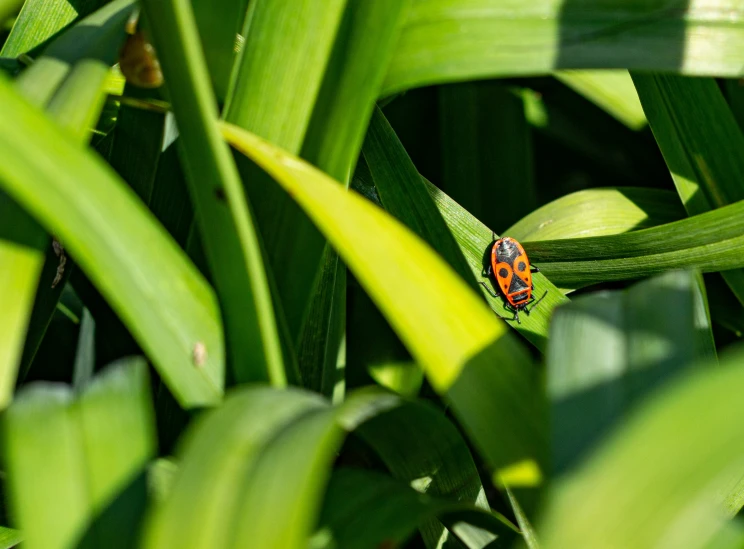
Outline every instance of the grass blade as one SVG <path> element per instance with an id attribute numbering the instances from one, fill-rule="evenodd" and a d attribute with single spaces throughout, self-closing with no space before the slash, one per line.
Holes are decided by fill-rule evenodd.
<path id="1" fill-rule="evenodd" d="M 226 146 L 220 138 L 216 125 L 217 113 L 191 7 L 187 0 L 154 1 L 146 0 L 142 5 L 152 27 L 156 47 L 162 62 L 166 83 L 180 130 L 179 140 L 193 202 L 195 206 L 212 274 L 224 314 L 227 348 L 230 352 L 229 361 L 235 380 L 241 382 L 270 380 L 273 385 L 284 386 L 287 380 L 267 277 L 257 236 L 238 172 Z"/>
<path id="2" fill-rule="evenodd" d="M 5 415 L 3 434 L 11 501 L 15 516 L 25 535 L 24 547 L 49 549 L 71 547 L 78 543 L 98 543 L 102 546 L 124 548 L 134 543 L 146 502 L 144 478 L 145 467 L 154 454 L 156 445 L 146 365 L 142 359 L 132 359 L 110 366 L 75 400 L 67 387 L 44 384 L 32 385 L 23 392 Z M 56 458 L 50 462 L 48 455 Z"/>
<path id="3" fill-rule="evenodd" d="M 245 44 L 234 68 L 234 78 L 225 111 L 225 119 L 295 153 L 299 152 L 304 138 L 345 6 L 346 0 L 269 0 L 253 5 L 244 30 Z"/>
<path id="4" fill-rule="evenodd" d="M 709 212 L 660 226 L 624 234 L 575 239 L 552 240 L 526 243 L 525 249 L 550 279 L 563 287 L 576 288 L 599 282 L 636 279 L 652 274 L 680 268 L 696 268 L 708 273 L 741 267 L 744 263 L 742 252 L 744 241 L 742 237 L 741 214 L 744 209 L 744 201 Z"/>
<path id="5" fill-rule="evenodd" d="M 67 0 L 26 0 L 14 23 L 10 33 L 0 52 L 0 56 L 7 57 L 16 57 L 30 51 L 43 43 L 76 19 L 85 17 L 106 3 L 102 0 L 87 0 L 82 2 Z M 9 11 L 0 6 L 0 18 Z M 20 4 L 20 2 L 10 1 L 10 8 L 14 4 Z"/>
<path id="6" fill-rule="evenodd" d="M 685 74 L 739 76 L 744 59 L 740 45 L 744 39 L 744 15 L 738 11 L 712 10 L 706 3 L 674 4 L 659 0 L 637 3 L 614 0 L 599 3 L 580 0 L 562 3 L 551 0 L 538 0 L 529 3 L 476 0 L 461 2 L 454 0 L 415 1 L 405 26 L 383 88 L 383 96 L 410 88 L 447 82 L 505 76 L 546 74 L 558 69 L 608 68 L 679 71 Z M 709 48 L 712 40 L 720 47 Z"/>
<path id="7" fill-rule="evenodd" d="M 173 392 L 185 407 L 219 401 L 223 386 L 224 364 L 220 322 L 213 293 L 179 248 L 168 237 L 146 209 L 99 158 L 68 141 L 67 137 L 38 111 L 19 98 L 4 80 L 0 79 L 0 103 L 5 121 L 0 130 L 0 149 L 5 160 L 0 167 L 0 182 L 12 196 L 64 242 L 79 264 L 118 313 L 147 352 Z M 194 366 L 194 346 L 202 344 L 207 350 L 206 362 Z M 48 144 L 43 162 L 36 153 L 40 144 Z M 149 243 L 147 247 L 131 246 L 133 240 Z"/>
<path id="8" fill-rule="evenodd" d="M 347 4 L 302 147 L 301 156 L 338 180 L 347 183 L 359 154 L 365 131 L 410 1 L 390 0 L 371 2 L 352 0 Z M 346 327 L 346 268 L 339 260 L 334 249 L 326 244 L 320 277 L 314 297 L 303 320 L 303 329 L 298 346 L 302 357 L 301 363 L 310 376 L 320 374 L 326 380 L 324 390 L 329 392 L 339 376 L 335 359 L 339 351 L 340 339 Z"/>
<path id="9" fill-rule="evenodd" d="M 381 0 L 374 2 L 349 0 L 323 82 L 303 146 L 301 156 L 341 182 L 349 182 L 375 102 L 379 95 L 383 79 L 412 0 Z"/>
<path id="10" fill-rule="evenodd" d="M 632 80 L 628 72 L 623 70 L 582 71 L 574 70 L 567 70 L 554 73 L 555 78 L 594 103 L 631 129 L 638 130 L 644 127 L 647 122 L 642 106 Z"/>
<path id="11" fill-rule="evenodd" d="M 694 215 L 744 199 L 744 186 L 740 181 L 744 175 L 744 162 L 739 158 L 744 150 L 744 137 L 715 80 L 711 79 L 690 79 L 669 75 L 634 75 L 633 77 L 656 139 L 668 165 L 680 197 L 689 215 Z M 740 302 L 744 304 L 744 270 L 728 271 L 722 275 Z"/>
<path id="12" fill-rule="evenodd" d="M 533 241 L 611 235 L 661 225 L 684 218 L 685 214 L 675 193 L 663 190 L 628 187 L 604 188 L 583 190 L 562 197 L 533 211 L 506 230 L 503 234 L 515 237 L 520 241 Z"/>
<path id="13" fill-rule="evenodd" d="M 42 55 L 29 68 L 22 72 L 14 82 L 17 88 L 26 99 L 37 105 L 45 105 L 69 73 L 73 64 L 83 59 L 98 60 L 110 67 L 116 58 L 125 35 L 124 28 L 135 6 L 135 0 L 113 0 L 80 21 L 57 38 L 44 50 Z"/>
<path id="14" fill-rule="evenodd" d="M 48 241 L 47 235 L 32 218 L 4 193 L 0 191 L 0 300 L 3 304 L 3 309 L 0 315 L 0 408 L 5 408 L 12 400 L 28 325 L 34 303 L 36 286 L 44 261 L 44 251 Z"/>
<path id="15" fill-rule="evenodd" d="M 379 108 L 375 108 L 362 151 L 383 207 L 402 222 L 441 255 L 472 289 L 477 289 L 476 283 L 459 247 L 427 191 L 422 179 L 389 123 Z"/>
<path id="16" fill-rule="evenodd" d="M 221 0 L 217 3 L 213 0 L 195 0 L 193 4 L 194 14 L 198 27 L 207 65 L 209 69 L 213 88 L 218 101 L 223 104 L 227 96 L 231 72 L 237 52 L 242 45 L 238 35 L 242 30 L 249 0 Z"/>

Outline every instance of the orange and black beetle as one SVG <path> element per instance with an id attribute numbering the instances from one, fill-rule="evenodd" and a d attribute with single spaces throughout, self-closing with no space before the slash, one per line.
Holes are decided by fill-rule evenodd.
<path id="1" fill-rule="evenodd" d="M 495 236 L 491 251 L 491 260 L 486 276 L 494 275 L 499 288 L 514 313 L 513 319 L 520 323 L 518 313 L 521 309 L 529 315 L 530 310 L 526 307 L 534 302 L 532 294 L 534 287 L 531 276 L 532 272 L 539 272 L 538 268 L 530 265 L 529 259 L 521 244 L 512 238 L 506 237 L 496 240 Z M 480 282 L 493 297 L 499 297 L 493 293 L 484 282 Z M 547 295 L 547 289 L 544 295 L 534 303 L 533 308 Z"/>

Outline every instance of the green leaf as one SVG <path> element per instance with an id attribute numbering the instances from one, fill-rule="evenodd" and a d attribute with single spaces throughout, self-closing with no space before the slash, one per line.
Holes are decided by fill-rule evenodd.
<path id="1" fill-rule="evenodd" d="M 518 481 L 533 484 L 539 482 L 540 461 L 543 450 L 543 405 L 535 374 L 523 349 L 512 338 L 504 337 L 506 327 L 494 317 L 475 293 L 421 240 L 387 214 L 362 197 L 346 192 L 343 187 L 309 165 L 257 137 L 234 126 L 225 124 L 222 132 L 230 142 L 266 170 L 303 208 L 334 246 L 364 288 L 374 300 L 425 372 L 433 387 L 449 398 L 459 418 L 494 467 L 519 464 L 518 471 L 528 473 Z M 497 440 L 491 437 L 497 423 L 502 437 Z"/>
<path id="2" fill-rule="evenodd" d="M 26 0 L 14 23 L 10 33 L 0 52 L 0 56 L 7 57 L 16 57 L 33 49 L 43 43 L 76 19 L 84 17 L 106 3 L 102 0 Z M 0 17 L 12 10 L 0 8 Z M 20 5 L 20 1 L 12 1 L 8 2 L 11 9 L 15 3 Z"/>
<path id="3" fill-rule="evenodd" d="M 230 91 L 223 115 L 226 120 L 258 134 L 295 153 L 301 150 L 347 0 L 269 0 L 251 4 L 243 31 L 245 43 L 233 69 Z M 277 294 L 286 319 L 288 334 L 293 344 L 298 341 L 318 279 L 325 242 L 299 208 L 273 185 L 263 173 L 243 158 L 239 165 L 247 193 L 257 212 L 257 222 L 276 283 Z M 308 281 L 298 285 L 297 280 Z"/>
<path id="4" fill-rule="evenodd" d="M 739 158 L 744 147 L 744 137 L 715 80 L 711 79 L 692 79 L 669 75 L 633 75 L 634 80 L 656 139 L 671 173 L 679 195 L 689 215 L 699 214 L 744 199 L 744 186 L 740 181 L 744 175 L 744 161 Z M 740 302 L 744 304 L 744 269 L 723 273 L 724 278 Z"/>
<path id="5" fill-rule="evenodd" d="M 4 527 L 0 527 L 0 549 L 9 549 L 16 546 L 21 543 L 25 539 L 20 531 L 9 528 Z"/>
<path id="6" fill-rule="evenodd" d="M 80 332 L 78 338 L 74 367 L 73 368 L 73 386 L 77 391 L 81 391 L 92 379 L 95 366 L 95 321 L 87 308 L 84 308 L 82 318 L 80 322 Z"/>
<path id="7" fill-rule="evenodd" d="M 744 265 L 744 237 L 742 239 L 744 200 L 706 213 L 660 226 L 624 234 L 584 238 L 553 240 L 525 243 L 525 248 L 530 257 L 553 282 L 567 288 L 576 288 L 599 282 L 635 279 L 678 268 L 698 269 L 704 272 L 713 272 L 737 268 Z"/>
<path id="8" fill-rule="evenodd" d="M 642 282 L 624 291 L 598 293 L 580 297 L 556 310 L 551 326 L 551 341 L 547 354 L 548 390 L 552 400 L 553 444 L 553 461 L 556 471 L 562 472 L 569 468 L 616 425 L 649 391 L 664 384 L 675 375 L 703 359 L 716 359 L 709 322 L 705 320 L 705 304 L 700 302 L 696 276 L 692 273 L 676 271 Z M 701 307 L 704 324 L 698 326 L 697 315 Z"/>
<path id="9" fill-rule="evenodd" d="M 312 112 L 347 0 L 268 0 L 251 6 L 244 30 L 245 43 L 234 68 L 234 78 L 225 111 L 226 120 L 261 136 L 294 153 L 299 152 Z"/>
<path id="10" fill-rule="evenodd" d="M 338 180 L 347 183 L 359 153 L 369 119 L 404 19 L 411 1 L 390 0 L 371 2 L 354 0 L 348 2 L 344 13 L 302 147 L 301 156 Z M 340 340 L 346 327 L 346 268 L 338 259 L 335 249 L 325 244 L 320 274 L 312 300 L 304 317 L 298 345 L 304 377 L 323 378 L 323 389 L 326 395 L 338 384 L 340 373 L 336 359 L 340 351 Z M 289 227 L 292 234 L 297 232 Z M 287 230 L 277 226 L 277 230 Z"/>
<path id="11" fill-rule="evenodd" d="M 543 547 L 551 548 L 612 546 L 619 547 L 704 547 L 726 523 L 717 493 L 735 473 L 741 474 L 744 441 L 739 435 L 744 404 L 737 396 L 744 381 L 743 357 L 740 352 L 729 357 L 721 368 L 700 369 L 658 392 L 630 415 L 619 429 L 578 469 L 555 486 L 555 492 L 539 529 Z"/>
<path id="12" fill-rule="evenodd" d="M 97 60 L 108 66 L 113 64 L 125 35 L 124 28 L 134 8 L 135 0 L 113 0 L 80 21 L 60 35 L 44 50 L 42 55 L 27 69 L 21 73 L 14 83 L 25 98 L 37 105 L 45 105 L 60 85 L 68 76 L 73 65 L 83 59 Z"/>
<path id="13" fill-rule="evenodd" d="M 638 130 L 644 127 L 647 123 L 642 106 L 630 75 L 626 70 L 606 70 L 596 71 L 564 70 L 553 74 L 560 81 L 594 103 L 631 129 Z"/>
<path id="14" fill-rule="evenodd" d="M 741 74 L 744 58 L 739 45 L 744 39 L 744 15 L 737 11 L 714 9 L 707 5 L 671 5 L 665 0 L 642 2 L 574 0 L 566 3 L 552 0 L 538 0 L 528 3 L 485 0 L 417 0 L 413 5 L 383 87 L 383 96 L 403 90 L 437 83 L 505 76 L 547 74 L 557 69 L 612 68 L 677 71 L 687 74 L 734 76 Z M 711 49 L 712 41 L 720 46 Z"/>
<path id="15" fill-rule="evenodd" d="M 351 176 L 375 102 L 380 93 L 380 88 L 412 0 L 379 0 L 373 3 L 360 0 L 349 0 L 328 65 L 302 149 L 301 156 L 339 181 L 347 183 Z"/>
<path id="16" fill-rule="evenodd" d="M 321 451 L 316 443 L 322 441 L 330 411 L 323 399 L 316 395 L 292 389 L 280 391 L 262 387 L 254 387 L 235 392 L 218 408 L 204 416 L 189 432 L 179 451 L 179 468 L 169 495 L 151 514 L 143 546 L 165 549 L 169 547 L 194 548 L 245 546 L 238 543 L 243 527 L 264 516 L 264 512 L 288 512 L 290 503 L 301 498 L 301 487 L 295 482 L 306 482 L 309 490 L 314 479 L 301 476 L 310 473 L 304 468 L 313 466 L 312 452 Z M 265 499 L 263 511 L 253 516 L 243 513 L 255 498 L 276 497 L 284 510 L 276 508 Z M 275 483 L 271 490 L 250 494 L 248 490 L 252 482 L 261 482 L 255 475 L 259 470 Z M 281 521 L 276 513 L 263 527 L 297 532 L 288 521 Z M 256 547 L 291 547 L 290 545 L 258 544 L 258 532 L 254 530 Z M 281 460 L 285 457 L 294 461 L 294 470 Z M 300 427 L 307 428 L 304 439 Z M 284 475 L 280 483 L 275 475 Z M 299 475 L 291 481 L 288 475 Z"/>
<path id="17" fill-rule="evenodd" d="M 331 548 L 335 547 L 347 549 L 373 549 L 397 542 L 402 543 L 409 537 L 416 526 L 425 522 L 433 522 L 438 517 L 451 523 L 458 519 L 476 518 L 479 523 L 487 523 L 491 530 L 489 548 L 509 547 L 516 536 L 514 527 L 487 512 L 450 499 L 434 497 L 416 491 L 379 473 L 350 469 L 340 469 L 334 473 L 329 485 L 319 523 L 319 528 L 309 544 L 312 549 Z M 464 521 L 457 520 L 458 527 L 464 526 Z M 484 545 L 477 546 L 466 544 L 467 547 L 483 547 Z"/>
<path id="18" fill-rule="evenodd" d="M 36 289 L 44 261 L 44 251 L 48 238 L 46 234 L 31 217 L 3 192 L 0 192 L 0 301 L 4 304 L 0 316 L 0 408 L 7 406 L 12 399 L 27 330 L 34 302 Z"/>
<path id="19" fill-rule="evenodd" d="M 86 541 L 108 547 L 132 547 L 146 503 L 144 471 L 156 448 L 154 423 L 146 365 L 142 359 L 129 359 L 109 367 L 91 383 L 76 400 L 65 385 L 33 384 L 21 392 L 4 417 L 3 441 L 12 509 L 25 538 L 24 546 L 31 548 L 67 548 Z"/>
<path id="20" fill-rule="evenodd" d="M 533 165 L 532 133 L 526 118 L 523 98 L 496 81 L 490 82 L 469 82 L 439 87 L 438 93 L 441 141 L 442 189 L 465 209 L 488 226 L 500 231 L 534 209 L 536 205 Z"/>
<path id="21" fill-rule="evenodd" d="M 331 247 L 327 246 L 324 252 L 319 281 L 310 308 L 311 312 L 305 322 L 298 346 L 298 361 L 302 368 L 302 378 L 304 387 L 330 397 L 343 377 L 343 372 L 338 370 L 338 361 L 344 335 L 345 323 L 340 321 L 345 320 L 346 297 L 346 268 Z"/>
<path id="22" fill-rule="evenodd" d="M 97 156 L 70 142 L 65 134 L 39 112 L 19 98 L 4 80 L 0 79 L 0 102 L 4 123 L 0 129 L 0 152 L 5 160 L 0 166 L 0 184 L 25 208 L 61 239 L 80 265 L 117 312 L 146 351 L 182 405 L 189 407 L 211 403 L 220 399 L 224 374 L 222 337 L 219 318 L 212 290 L 135 196 Z M 206 359 L 202 365 L 194 364 L 194 348 L 206 348 Z M 38 147 L 44 145 L 45 153 L 43 160 L 37 155 Z M 147 242 L 148 246 L 133 246 L 132 241 Z"/>
<path id="23" fill-rule="evenodd" d="M 248 0 L 195 0 L 192 4 L 206 60 L 215 94 L 219 102 L 223 103 L 227 96 L 230 77 L 236 54 L 242 46 L 242 36 L 239 37 L 247 11 Z"/>
<path id="24" fill-rule="evenodd" d="M 522 242 L 531 241 L 611 235 L 661 225 L 684 218 L 685 214 L 675 193 L 665 190 L 629 187 L 589 189 L 566 195 L 533 211 L 506 230 L 504 234 L 515 238 Z"/>
<path id="25" fill-rule="evenodd" d="M 221 140 L 216 126 L 217 116 L 214 98 L 192 11 L 188 0 L 155 1 L 146 0 L 142 5 L 151 25 L 155 45 L 161 60 L 167 87 L 179 127 L 181 151 L 190 192 L 203 238 L 207 257 L 225 319 L 225 332 L 230 365 L 237 382 L 270 380 L 273 385 L 286 385 L 286 375 L 268 282 L 257 234 L 238 173 L 227 146 Z"/>
<path id="26" fill-rule="evenodd" d="M 362 151 L 383 207 L 433 248 L 472 289 L 478 289 L 462 252 L 433 201 L 427 192 L 425 184 L 389 123 L 379 108 L 375 108 Z"/>
<path id="27" fill-rule="evenodd" d="M 479 474 L 468 447 L 460 432 L 442 412 L 423 402 L 400 400 L 398 405 L 373 417 L 359 426 L 356 432 L 380 457 L 395 478 L 430 496 L 442 496 L 448 499 L 484 509 L 489 508 Z M 438 521 L 428 520 L 420 524 L 422 536 L 427 547 L 440 547 L 452 536 Z"/>

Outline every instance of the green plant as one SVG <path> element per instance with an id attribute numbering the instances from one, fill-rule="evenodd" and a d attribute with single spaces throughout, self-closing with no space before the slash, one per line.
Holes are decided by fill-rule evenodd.
<path id="1" fill-rule="evenodd" d="M 567 547 L 608 548 L 678 547 L 719 549 L 744 546 L 744 530 L 738 516 L 744 501 L 744 444 L 739 428 L 744 355 L 733 347 L 744 328 L 744 206 L 741 72 L 744 4 L 709 0 L 671 7 L 659 2 L 456 0 L 44 0 L 0 0 L 0 429 L 3 463 L 0 546 L 39 549 L 84 547 L 203 548 Z M 548 296 L 519 323 L 480 284 L 495 233 L 517 237 L 541 272 L 534 275 L 535 291 Z M 165 85 L 141 89 L 123 77 L 116 57 L 133 22 L 154 44 Z"/>

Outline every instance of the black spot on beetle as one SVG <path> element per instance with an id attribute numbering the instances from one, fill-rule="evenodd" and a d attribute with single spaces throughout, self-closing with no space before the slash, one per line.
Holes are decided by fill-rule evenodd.
<path id="1" fill-rule="evenodd" d="M 520 261 L 517 265 L 517 269 L 519 272 L 523 272 L 525 270 L 526 266 L 524 262 Z"/>
<path id="2" fill-rule="evenodd" d="M 503 268 L 502 267 L 499 271 L 499 276 L 503 278 L 505 278 L 508 276 L 508 272 L 507 269 Z"/>

